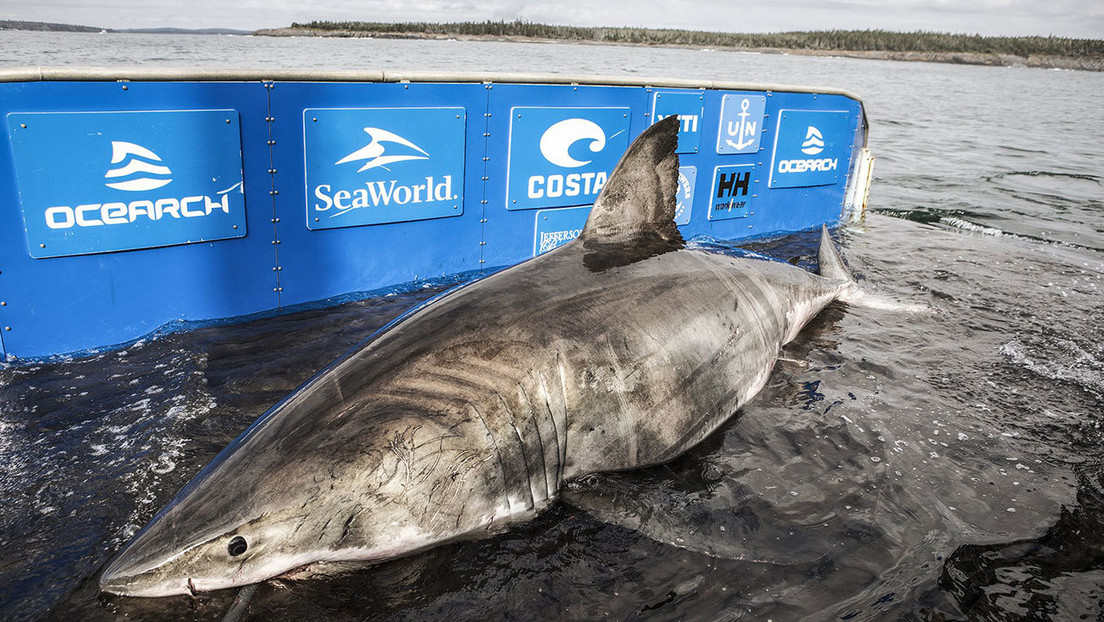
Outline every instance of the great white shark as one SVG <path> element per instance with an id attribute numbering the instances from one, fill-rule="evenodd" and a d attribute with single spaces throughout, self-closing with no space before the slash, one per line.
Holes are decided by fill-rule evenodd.
<path id="1" fill-rule="evenodd" d="M 449 541 L 498 531 L 551 505 L 566 481 L 592 473 L 636 468 L 670 461 L 714 431 L 763 387 L 781 350 L 826 304 L 857 292 L 825 229 L 822 234 L 819 276 L 783 263 L 733 257 L 687 248 L 673 221 L 678 174 L 677 119 L 670 117 L 650 127 L 633 142 L 606 183 L 579 238 L 569 244 L 446 294 L 397 321 L 318 374 L 263 415 L 195 477 L 119 554 L 99 578 L 102 590 L 123 595 L 164 596 L 250 585 L 320 562 L 385 560 Z"/>

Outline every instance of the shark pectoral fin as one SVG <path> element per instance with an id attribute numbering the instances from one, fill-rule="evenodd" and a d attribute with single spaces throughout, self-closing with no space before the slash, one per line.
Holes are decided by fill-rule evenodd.
<path id="1" fill-rule="evenodd" d="M 679 162 L 676 152 L 679 126 L 677 117 L 669 117 L 649 127 L 634 140 L 612 173 L 597 199 L 578 241 L 587 251 L 584 261 L 591 270 L 598 271 L 625 265 L 663 253 L 683 248 L 684 241 L 674 222 Z"/>
<path id="2" fill-rule="evenodd" d="M 832 240 L 826 225 L 822 225 L 821 239 L 818 257 L 820 275 L 842 283 L 841 290 L 836 299 L 854 306 L 890 311 L 910 313 L 930 313 L 934 311 L 928 305 L 905 303 L 870 293 L 862 289 L 850 273 Z"/>

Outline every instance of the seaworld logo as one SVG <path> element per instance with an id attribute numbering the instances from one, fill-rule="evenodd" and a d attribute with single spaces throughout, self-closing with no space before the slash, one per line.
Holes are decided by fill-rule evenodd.
<path id="1" fill-rule="evenodd" d="M 358 187 L 335 190 L 332 184 L 319 184 L 314 189 L 314 195 L 319 201 L 314 204 L 314 209 L 321 212 L 335 210 L 330 216 L 338 216 L 360 208 L 448 201 L 455 199 L 452 189 L 453 181 L 452 175 L 445 175 L 439 180 L 433 176 L 424 177 L 425 183 L 400 184 L 398 179 L 369 181 Z M 390 171 L 387 165 L 400 162 L 431 159 L 429 153 L 411 141 L 390 131 L 374 127 L 364 127 L 363 131 L 371 137 L 369 144 L 339 159 L 335 165 L 364 161 L 357 174 L 374 168 L 379 168 Z M 405 152 L 396 152 L 388 145 L 397 145 L 406 148 Z"/>
<path id="2" fill-rule="evenodd" d="M 397 162 L 413 160 L 429 160 L 429 154 L 412 142 L 390 131 L 373 127 L 364 127 L 363 131 L 371 137 L 369 144 L 340 159 L 335 164 L 339 165 L 350 162 L 364 160 L 365 164 L 358 169 L 358 173 L 377 167 L 382 167 L 388 170 L 386 165 Z M 387 154 L 384 143 L 393 143 L 407 147 L 418 153 L 412 154 Z"/>

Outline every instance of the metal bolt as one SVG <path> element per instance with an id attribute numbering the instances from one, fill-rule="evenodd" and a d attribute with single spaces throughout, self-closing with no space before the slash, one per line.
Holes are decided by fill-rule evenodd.
<path id="1" fill-rule="evenodd" d="M 317 117 L 313 117 L 312 120 L 313 122 L 317 122 Z"/>
<path id="2" fill-rule="evenodd" d="M 126 85 L 122 85 L 122 90 L 128 90 L 128 86 Z"/>
<path id="3" fill-rule="evenodd" d="M 280 218 L 278 217 L 277 216 L 274 220 L 275 223 L 279 223 L 280 222 Z"/>
<path id="4" fill-rule="evenodd" d="M 40 243 L 40 248 L 46 248 L 46 246 L 43 242 L 41 245 Z"/>
<path id="5" fill-rule="evenodd" d="M 229 119 L 226 119 L 226 123 L 229 124 L 231 123 L 231 119 L 227 118 Z"/>
<path id="6" fill-rule="evenodd" d="M 5 329 L 7 331 L 11 331 L 11 327 L 10 326 L 6 326 Z"/>
<path id="7" fill-rule="evenodd" d="M 21 123 L 21 128 L 27 128 L 27 125 L 25 123 Z"/>
<path id="8" fill-rule="evenodd" d="M 0 301 L 0 307 L 4 306 L 8 306 L 7 305 L 6 301 Z"/>
<path id="9" fill-rule="evenodd" d="M 238 225 L 234 224 L 232 228 L 235 230 L 237 230 L 238 229 Z"/>

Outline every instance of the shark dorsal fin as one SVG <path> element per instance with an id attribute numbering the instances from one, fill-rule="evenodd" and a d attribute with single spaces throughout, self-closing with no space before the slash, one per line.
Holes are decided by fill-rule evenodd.
<path id="1" fill-rule="evenodd" d="M 683 247 L 684 242 L 674 222 L 679 162 L 676 152 L 679 123 L 677 117 L 671 116 L 651 126 L 635 139 L 617 165 L 596 201 L 579 240 L 588 251 L 600 253 L 604 259 L 598 262 L 600 269 L 629 263 Z M 587 267 L 596 268 L 589 259 Z"/>

